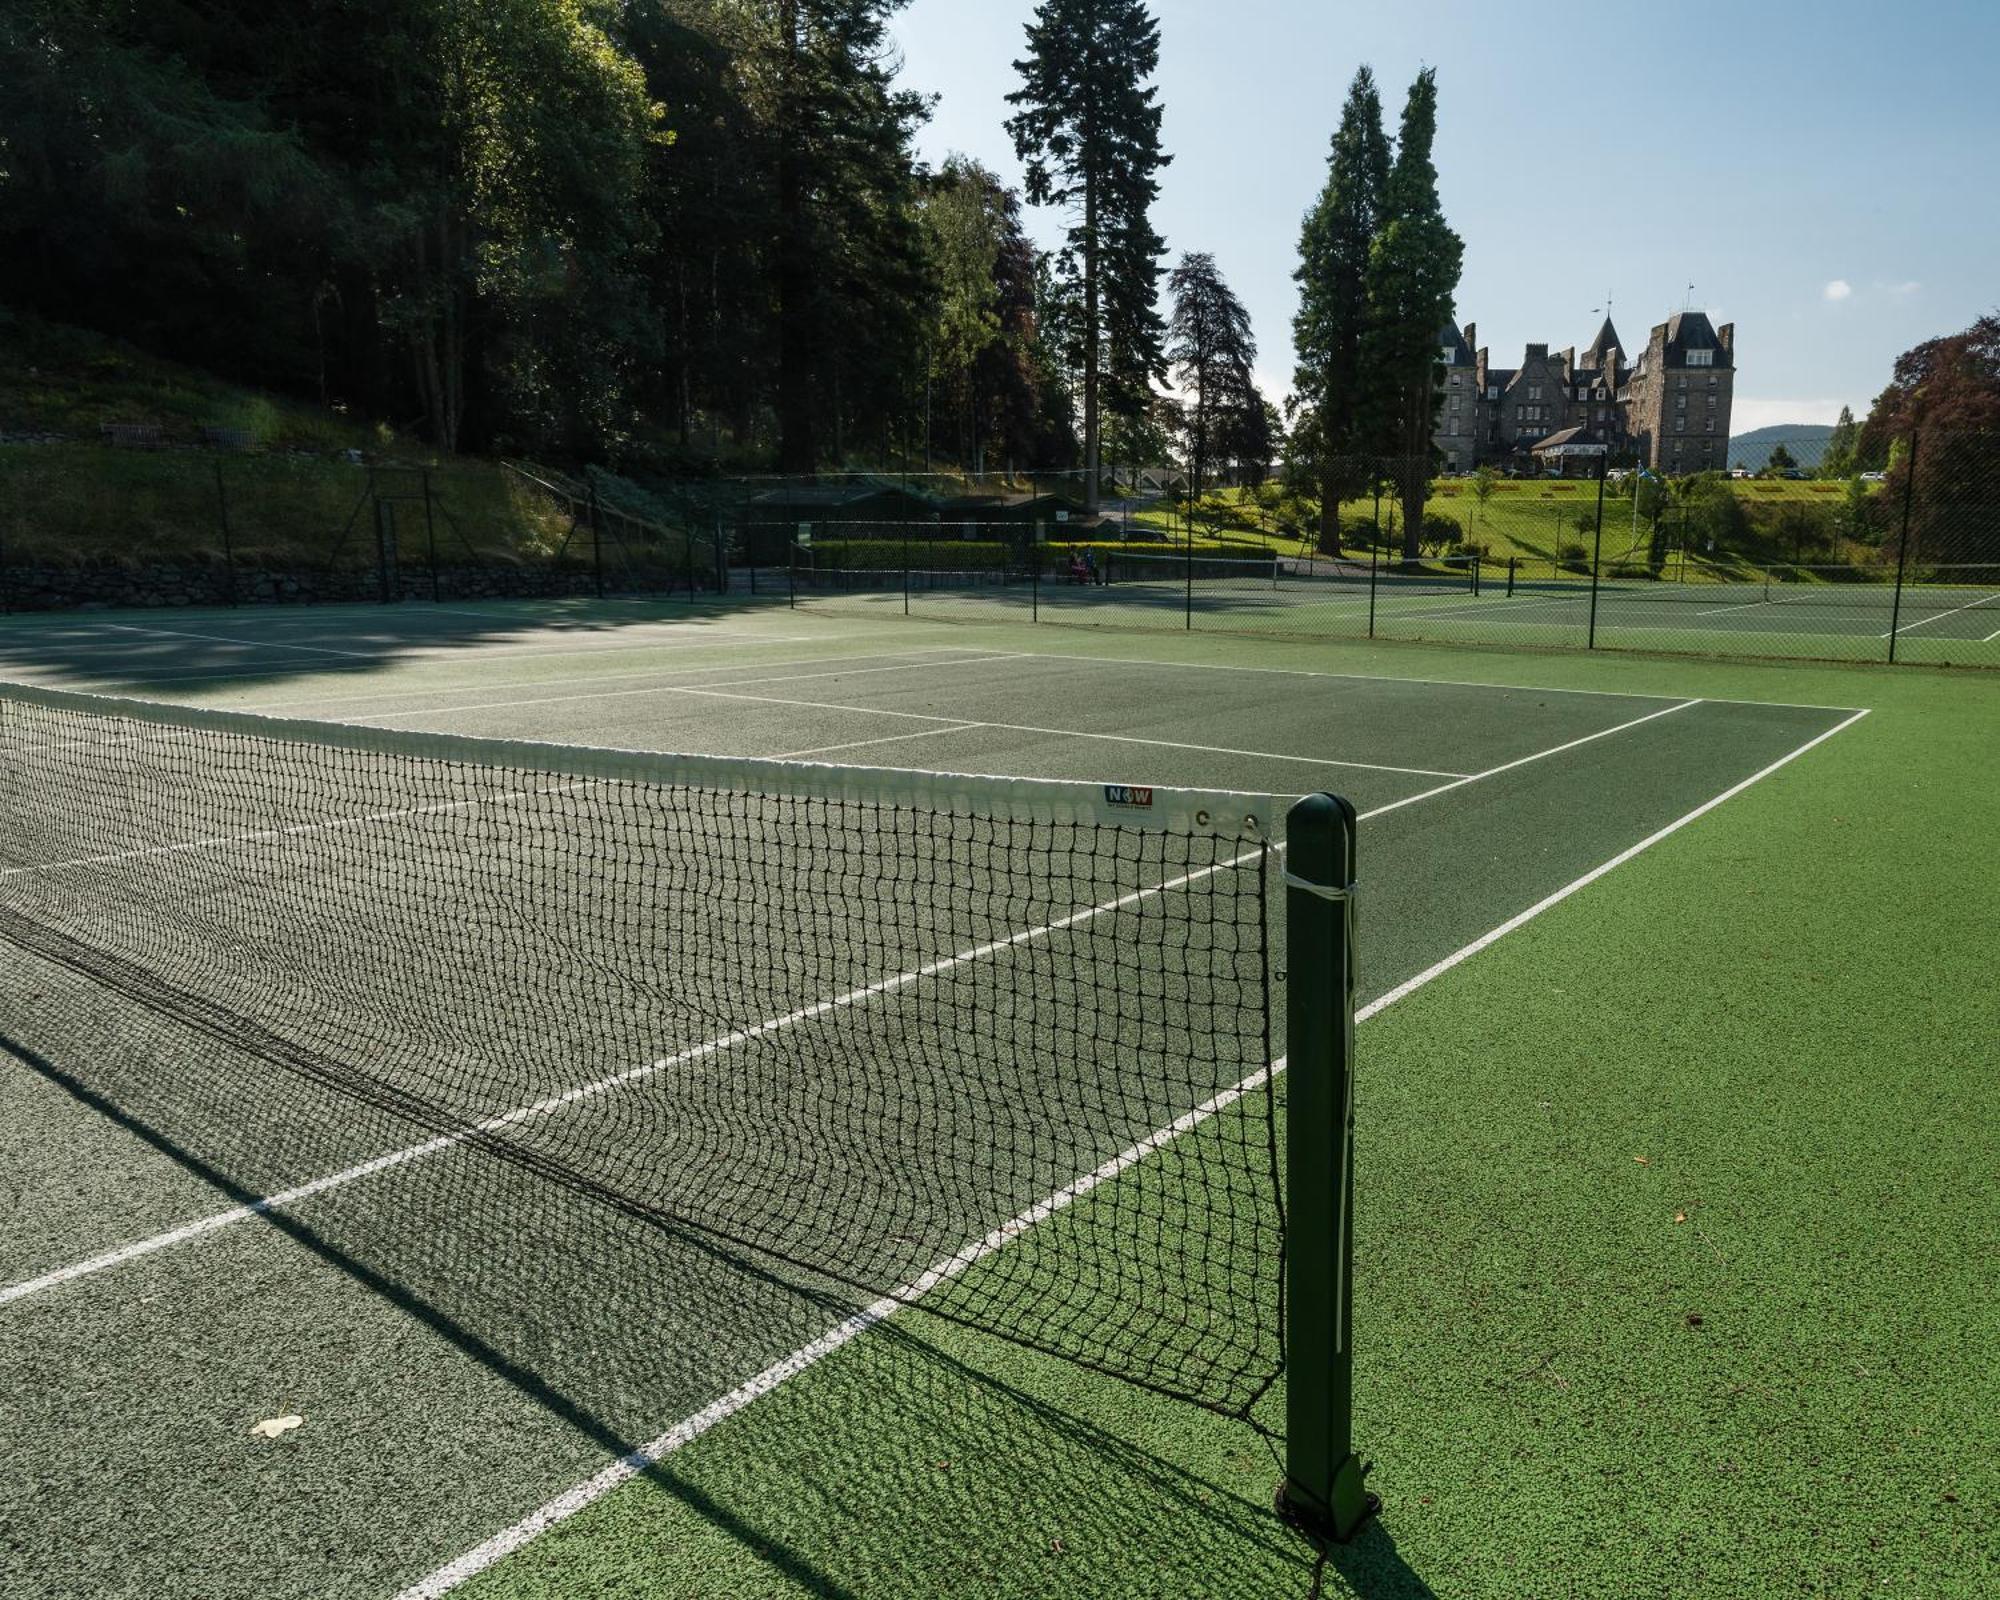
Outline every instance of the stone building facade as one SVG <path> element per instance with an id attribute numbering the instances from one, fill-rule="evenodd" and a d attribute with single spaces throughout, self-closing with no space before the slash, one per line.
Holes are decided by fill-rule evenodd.
<path id="1" fill-rule="evenodd" d="M 1734 380 L 1734 326 L 1714 327 L 1705 313 L 1689 311 L 1653 328 L 1646 349 L 1630 364 L 1608 316 L 1591 345 L 1580 353 L 1573 347 L 1552 354 L 1546 344 L 1528 344 L 1517 368 L 1496 368 L 1476 339 L 1476 324 L 1444 329 L 1441 338 L 1441 403 L 1434 443 L 1445 471 L 1466 472 L 1482 464 L 1525 471 L 1542 471 L 1532 452 L 1559 432 L 1573 445 L 1604 445 L 1612 462 L 1632 461 L 1674 476 L 1725 466 Z"/>

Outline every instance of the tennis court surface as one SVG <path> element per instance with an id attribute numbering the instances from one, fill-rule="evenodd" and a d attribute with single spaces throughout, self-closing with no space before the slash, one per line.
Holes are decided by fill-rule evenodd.
<path id="1" fill-rule="evenodd" d="M 1374 673 L 1267 644 L 1078 638 L 773 611 L 531 604 L 20 619 L 0 634 L 0 1036 L 13 1204 L 0 1224 L 0 1308 L 14 1409 L 0 1570 L 11 1593 L 440 1594 L 460 1585 L 639 1593 L 565 1572 L 562 1540 L 647 1475 L 745 1565 L 649 1580 L 670 1593 L 1133 1592 L 1105 1566 L 1062 1580 L 1038 1526 L 1024 1568 L 953 1586 L 951 1459 L 995 1449 L 1040 1461 L 1018 1501 L 1042 1517 L 1106 1473 L 1145 1483 L 1187 1522 L 1189 1562 L 1162 1592 L 1306 1594 L 1314 1562 L 1268 1514 L 1216 1510 L 1212 1484 L 1172 1464 L 1172 1429 L 1237 1440 L 1239 1487 L 1274 1484 L 1269 1417 L 1283 1386 L 1284 1116 L 1284 809 L 1301 792 L 1337 791 L 1361 813 L 1361 1015 L 1372 1022 L 1575 898 L 1617 904 L 1625 864 L 1712 825 L 1737 798 L 1839 771 L 1872 692 L 1796 698 L 1621 684 L 1468 682 L 1467 658 L 1373 657 Z M 832 1439 L 864 1418 L 900 1509 L 866 1518 L 870 1583 L 815 1546 L 812 1527 L 676 1476 L 684 1449 L 720 1449 L 798 1395 L 818 1395 Z M 817 1465 L 828 1491 L 884 1469 L 834 1454 Z M 1555 970 L 1542 983 L 1616 986 L 1628 956 L 1607 948 L 1595 981 Z M 1449 1384 L 1401 1365 L 1370 1384 Z M 774 1467 L 768 1436 L 731 1471 Z"/>

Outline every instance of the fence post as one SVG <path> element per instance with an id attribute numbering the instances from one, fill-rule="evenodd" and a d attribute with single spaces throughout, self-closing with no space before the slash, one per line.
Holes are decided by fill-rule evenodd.
<path id="1" fill-rule="evenodd" d="M 1283 1513 L 1312 1537 L 1344 1541 L 1352 1537 L 1380 1504 L 1363 1487 L 1364 1467 L 1354 1451 L 1351 1332 L 1354 1107 L 1353 1070 L 1355 978 L 1354 919 L 1356 813 L 1346 799 L 1313 793 L 1294 803 L 1288 815 L 1285 865 L 1288 984 L 1286 1345 L 1288 1350 L 1284 1481 L 1278 1498 Z"/>
<path id="2" fill-rule="evenodd" d="M 437 553 L 431 471 L 428 466 L 421 471 L 421 481 L 426 521 L 427 548 L 432 602 L 438 604 L 441 598 Z"/>
<path id="3" fill-rule="evenodd" d="M 1892 623 L 1888 638 L 1888 663 L 1895 664 L 1897 657 L 1897 646 L 1900 627 L 1900 609 L 1904 589 L 1911 532 L 1913 493 L 1918 456 L 1919 432 L 1913 429 L 1910 439 L 1910 450 L 1906 463 L 1905 492 L 1901 519 L 1896 580 L 1892 605 Z"/>
<path id="4" fill-rule="evenodd" d="M 688 590 L 688 598 L 691 605 L 696 601 L 696 568 L 693 556 L 693 542 L 692 529 L 684 524 L 683 540 L 684 552 L 684 575 Z"/>
<path id="5" fill-rule="evenodd" d="M 1608 456 L 1599 457 L 1600 461 L 1591 572 L 1590 605 L 1587 638 L 1587 649 L 1594 649 L 1598 610 L 1601 563 L 1601 551 L 1605 478 Z"/>
<path id="6" fill-rule="evenodd" d="M 910 613 L 911 570 L 908 528 L 905 523 L 902 539 L 902 591 L 903 613 L 906 618 Z"/>
<path id="7" fill-rule="evenodd" d="M 1379 560 L 1379 545 L 1371 541 L 1370 556 L 1368 601 L 1368 627 L 1367 636 L 1371 639 L 1375 637 L 1376 627 L 1377 576 Z M 1379 520 L 1376 532 L 1379 537 Z"/>
<path id="8" fill-rule="evenodd" d="M 1029 554 L 1031 593 L 1031 621 L 1039 622 L 1039 580 L 1042 560 L 1044 523 L 1037 518 L 1030 531 L 1031 535 Z"/>
<path id="9" fill-rule="evenodd" d="M 238 605 L 238 598 L 234 565 L 232 533 L 229 519 L 224 468 L 222 460 L 218 458 L 214 463 L 218 498 L 218 513 L 225 565 L 224 590 L 226 603 L 232 607 Z"/>
<path id="10" fill-rule="evenodd" d="M 1516 572 L 1518 557 L 1510 555 L 1508 559 L 1508 568 L 1506 598 L 1512 598 L 1515 592 Z"/>
<path id="11" fill-rule="evenodd" d="M 1192 628 L 1193 571 L 1193 546 L 1194 526 L 1192 505 L 1190 501 L 1186 523 L 1184 629 L 1191 632 Z"/>
<path id="12" fill-rule="evenodd" d="M 587 491 L 587 515 L 591 526 L 594 587 L 596 597 L 601 600 L 605 595 L 603 569 L 601 520 L 596 483 L 591 482 Z"/>

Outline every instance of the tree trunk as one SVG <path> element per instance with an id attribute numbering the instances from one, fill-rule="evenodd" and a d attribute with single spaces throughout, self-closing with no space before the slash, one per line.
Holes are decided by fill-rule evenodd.
<path id="1" fill-rule="evenodd" d="M 1092 174 L 1085 181 L 1084 258 L 1085 335 L 1084 416 L 1085 514 L 1094 517 L 1099 507 L 1100 414 L 1099 385 L 1100 338 L 1096 176 Z"/>
<path id="2" fill-rule="evenodd" d="M 778 301 L 780 469 L 785 473 L 811 477 L 816 469 L 813 409 L 812 273 L 806 245 L 804 186 L 800 169 L 798 84 L 800 45 L 797 0 L 779 0 L 779 18 L 784 86 L 781 93 L 778 163 L 779 242 Z"/>
<path id="3" fill-rule="evenodd" d="M 1330 475 L 1322 479 L 1320 486 L 1320 529 L 1317 545 L 1321 553 L 1338 557 L 1341 553 L 1341 540 L 1339 520 L 1339 487 Z"/>

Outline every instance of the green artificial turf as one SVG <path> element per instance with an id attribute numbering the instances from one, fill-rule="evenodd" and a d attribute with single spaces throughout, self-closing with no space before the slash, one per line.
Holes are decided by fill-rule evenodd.
<path id="1" fill-rule="evenodd" d="M 1995 1303 L 1985 1284 L 1995 1232 L 1992 929 L 2000 879 L 1990 833 L 2000 685 L 1941 673 L 1730 668 L 1697 663 L 1524 661 L 1438 652 L 1265 649 L 1256 661 L 1368 671 L 1869 705 L 1870 717 L 1365 1025 L 1360 1036 L 1357 1437 L 1387 1505 L 1382 1521 L 1323 1570 L 1267 1510 L 1279 1468 L 1267 1436 L 911 1312 L 863 1337 L 532 1544 L 462 1591 L 479 1596 L 1072 1595 L 1538 1595 L 1981 1594 L 1993 1589 Z M 1103 639 L 1077 649 L 1143 657 L 1148 642 Z"/>

